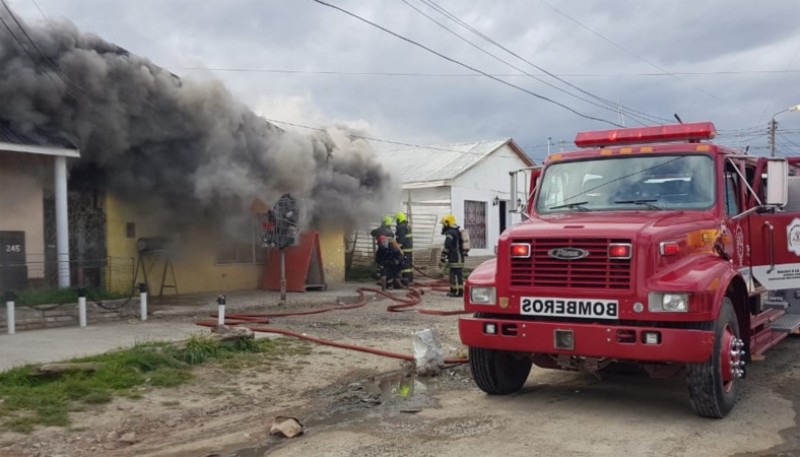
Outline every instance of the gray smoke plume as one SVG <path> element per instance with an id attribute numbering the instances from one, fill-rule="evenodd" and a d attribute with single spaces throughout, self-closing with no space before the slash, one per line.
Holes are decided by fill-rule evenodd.
<path id="1" fill-rule="evenodd" d="M 335 223 L 349 228 L 375 218 L 391 204 L 394 189 L 390 175 L 374 157 L 366 141 L 352 139 L 345 130 L 333 129 L 309 136 L 281 130 L 255 114 L 235 99 L 221 83 L 183 79 L 94 35 L 82 33 L 70 22 L 50 22 L 42 25 L 22 24 L 36 46 L 30 43 L 6 10 L 0 14 L 11 30 L 0 27 L 0 119 L 31 135 L 38 131 L 59 132 L 80 148 L 82 158 L 72 163 L 72 182 L 97 182 L 100 188 L 148 206 L 153 214 L 168 215 L 166 223 L 178 228 L 183 223 L 197 224 L 197 216 L 223 218 L 246 214 L 254 196 L 271 206 L 284 192 L 297 196 L 305 205 L 311 222 L 317 225 Z"/>

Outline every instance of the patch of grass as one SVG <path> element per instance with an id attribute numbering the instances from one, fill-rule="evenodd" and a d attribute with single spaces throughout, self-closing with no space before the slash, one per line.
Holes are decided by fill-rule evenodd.
<path id="1" fill-rule="evenodd" d="M 78 300 L 77 289 L 26 289 L 16 293 L 16 301 L 21 304 L 29 305 L 76 303 Z M 115 299 L 128 297 L 127 294 L 109 291 L 102 289 L 87 289 L 87 300 L 94 301 Z"/>
<path id="2" fill-rule="evenodd" d="M 0 427 L 19 432 L 29 432 L 38 425 L 69 426 L 69 412 L 86 410 L 89 405 L 109 403 L 115 395 L 135 399 L 142 397 L 141 388 L 178 386 L 191 380 L 193 366 L 216 361 L 223 370 L 272 364 L 287 357 L 309 354 L 311 350 L 311 344 L 285 339 L 257 339 L 221 344 L 209 336 L 196 336 L 191 338 L 181 347 L 161 342 L 137 344 L 130 349 L 72 360 L 76 362 L 96 362 L 100 367 L 94 372 L 71 372 L 56 376 L 42 376 L 34 374 L 34 367 L 24 366 L 0 373 Z"/>
<path id="3" fill-rule="evenodd" d="M 149 378 L 150 385 L 158 387 L 174 387 L 182 384 L 188 381 L 193 377 L 191 372 L 185 369 L 167 368 L 166 368 L 152 372 Z"/>
<path id="4" fill-rule="evenodd" d="M 108 390 L 102 390 L 98 389 L 91 392 L 82 397 L 82 401 L 89 404 L 100 404 L 107 403 L 111 402 L 113 398 L 113 394 Z"/>

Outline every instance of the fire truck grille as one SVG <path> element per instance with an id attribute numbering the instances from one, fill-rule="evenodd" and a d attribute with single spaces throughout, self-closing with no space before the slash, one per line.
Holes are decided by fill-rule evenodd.
<path id="1" fill-rule="evenodd" d="M 628 239 L 587 239 L 559 238 L 555 239 L 515 240 L 515 242 L 531 243 L 531 256 L 527 258 L 511 258 L 511 285 L 529 287 L 549 287 L 595 289 L 629 289 L 631 285 L 631 259 L 610 259 L 608 253 L 609 243 L 631 243 Z M 577 248 L 587 251 L 588 255 L 583 258 L 571 260 L 564 260 L 552 257 L 549 252 L 561 248 Z"/>

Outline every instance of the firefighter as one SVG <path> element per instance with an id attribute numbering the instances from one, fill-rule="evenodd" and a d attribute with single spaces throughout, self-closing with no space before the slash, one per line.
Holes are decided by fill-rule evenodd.
<path id="1" fill-rule="evenodd" d="M 390 241 L 394 240 L 394 234 L 391 228 L 392 222 L 392 217 L 388 215 L 383 217 L 381 221 L 381 225 L 377 228 L 372 230 L 370 234 L 376 244 L 375 252 L 377 256 L 377 251 L 380 247 L 380 243 L 378 242 L 378 238 L 382 236 L 386 238 Z M 376 278 L 381 278 L 381 267 L 376 263 Z"/>
<path id="2" fill-rule="evenodd" d="M 373 238 L 377 240 L 378 236 L 384 236 L 391 241 L 395 238 L 391 227 L 392 223 L 392 217 L 388 215 L 382 218 L 381 225 L 377 228 L 372 230 L 370 233 Z"/>
<path id="3" fill-rule="evenodd" d="M 395 236 L 397 242 L 402 250 L 404 257 L 404 263 L 402 267 L 401 274 L 403 281 L 406 285 L 413 282 L 413 236 L 411 228 L 407 220 L 406 214 L 402 212 L 397 212 L 395 216 L 396 225 Z"/>
<path id="4" fill-rule="evenodd" d="M 375 260 L 382 289 L 387 288 L 395 288 L 399 289 L 403 287 L 400 280 L 400 271 L 404 261 L 402 253 L 397 244 L 390 240 L 385 236 L 379 235 L 377 239 L 378 244 L 375 256 Z"/>
<path id="5" fill-rule="evenodd" d="M 442 217 L 441 221 L 442 225 L 442 233 L 445 237 L 444 247 L 441 253 L 440 263 L 449 265 L 449 272 L 450 290 L 447 295 L 451 297 L 463 297 L 464 289 L 463 273 L 464 261 L 464 255 L 463 242 L 460 229 L 456 222 L 455 215 L 449 214 Z"/>

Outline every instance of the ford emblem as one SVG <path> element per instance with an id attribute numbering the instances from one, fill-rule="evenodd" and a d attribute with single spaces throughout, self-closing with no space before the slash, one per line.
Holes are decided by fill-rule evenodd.
<path id="1" fill-rule="evenodd" d="M 561 260 L 575 260 L 584 258 L 588 256 L 589 252 L 583 249 L 578 248 L 566 247 L 559 248 L 548 250 L 548 255 L 553 258 Z"/>

